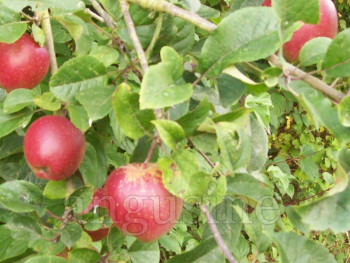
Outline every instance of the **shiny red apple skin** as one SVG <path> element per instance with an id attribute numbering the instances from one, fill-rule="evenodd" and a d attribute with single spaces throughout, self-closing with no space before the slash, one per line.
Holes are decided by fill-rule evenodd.
<path id="1" fill-rule="evenodd" d="M 283 53 L 285 58 L 290 62 L 294 62 L 298 61 L 300 51 L 304 44 L 310 40 L 317 37 L 327 37 L 332 39 L 336 36 L 338 29 L 338 17 L 336 8 L 334 4 L 331 0 L 320 0 L 320 19 L 317 25 L 309 24 L 304 24 L 296 31 L 294 33 L 290 41 L 286 42 L 283 46 Z M 271 0 L 265 0 L 262 6 L 271 6 Z"/>
<path id="2" fill-rule="evenodd" d="M 95 242 L 99 241 L 108 236 L 109 230 L 109 228 L 103 228 L 99 229 L 95 231 L 91 231 L 85 230 L 85 232 L 87 232 L 91 238 L 93 242 Z"/>
<path id="3" fill-rule="evenodd" d="M 181 214 L 183 202 L 180 198 L 173 196 L 164 186 L 162 180 L 162 173 L 156 164 L 151 164 L 136 163 L 120 167 L 112 172 L 107 179 L 105 186 L 105 192 L 109 202 L 107 209 L 115 225 L 125 234 L 134 236 L 143 242 L 151 242 L 156 240 L 170 231 L 178 220 Z"/>
<path id="4" fill-rule="evenodd" d="M 44 116 L 33 122 L 26 132 L 24 140 L 24 152 L 27 162 L 34 173 L 39 178 L 56 181 L 64 179 L 72 175 L 79 167 L 83 159 L 85 151 L 85 139 L 83 133 L 73 125 L 70 121 L 63 117 L 59 116 Z"/>
<path id="5" fill-rule="evenodd" d="M 10 44 L 4 43 L 0 43 L 0 86 L 9 92 L 15 89 L 23 88 L 26 89 L 31 89 L 38 85 L 43 80 L 49 69 L 50 65 L 49 53 L 46 47 L 40 47 L 29 34 L 24 34 L 15 42 Z"/>

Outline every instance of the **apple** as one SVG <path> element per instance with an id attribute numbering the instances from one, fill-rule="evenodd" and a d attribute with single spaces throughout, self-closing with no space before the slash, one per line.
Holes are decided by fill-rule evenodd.
<path id="1" fill-rule="evenodd" d="M 332 39 L 336 36 L 338 28 L 338 20 L 337 11 L 334 4 L 331 0 L 320 0 L 320 19 L 317 25 L 309 24 L 304 24 L 296 31 L 294 33 L 290 41 L 286 42 L 283 47 L 283 53 L 285 58 L 290 62 L 294 62 L 298 61 L 300 51 L 304 44 L 310 40 L 317 37 L 327 37 Z M 265 0 L 262 6 L 271 6 L 271 0 Z"/>
<path id="2" fill-rule="evenodd" d="M 105 186 L 105 192 L 108 203 L 107 208 L 111 218 L 116 226 L 125 234 L 134 236 L 143 242 L 151 242 L 159 238 L 171 230 L 181 215 L 183 199 L 173 196 L 164 186 L 162 180 L 162 173 L 156 164 L 151 163 L 147 164 L 139 163 L 135 163 L 120 167 L 112 172 L 107 179 Z"/>
<path id="3" fill-rule="evenodd" d="M 31 89 L 38 85 L 44 78 L 47 73 L 50 66 L 50 62 L 49 53 L 46 47 L 40 47 L 29 34 L 23 34 L 18 40 L 10 44 L 4 43 L 0 43 L 0 86 L 8 92 L 20 88 Z"/>
<path id="4" fill-rule="evenodd" d="M 109 230 L 109 228 L 105 228 L 103 227 L 99 229 L 94 231 L 90 231 L 85 229 L 83 230 L 88 233 L 91 238 L 93 242 L 95 242 L 99 241 L 108 236 Z"/>
<path id="5" fill-rule="evenodd" d="M 85 139 L 83 133 L 73 125 L 70 121 L 63 117 L 59 116 L 44 116 L 34 121 L 27 131 L 24 138 L 24 152 L 27 162 L 34 173 L 39 178 L 50 180 L 61 180 L 66 178 L 73 174 L 79 167 L 83 159 L 85 151 Z"/>

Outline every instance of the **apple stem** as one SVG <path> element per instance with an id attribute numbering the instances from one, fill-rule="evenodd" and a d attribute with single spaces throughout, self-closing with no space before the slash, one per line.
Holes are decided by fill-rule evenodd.
<path id="1" fill-rule="evenodd" d="M 169 2 L 162 0 L 155 0 L 151 1 L 147 0 L 128 0 L 128 1 L 139 5 L 144 8 L 167 13 L 173 16 L 181 18 L 195 25 L 204 30 L 209 32 L 213 32 L 217 27 L 217 25 L 205 19 L 194 13 L 192 13 L 173 4 Z M 306 82 L 313 88 L 322 92 L 337 103 L 341 101 L 345 96 L 344 94 L 334 89 L 330 86 L 325 83 L 321 80 L 311 75 L 288 63 L 281 64 L 277 56 L 272 54 L 268 59 L 271 63 L 277 67 L 282 68 L 286 72 L 293 76 Z"/>
<path id="2" fill-rule="evenodd" d="M 217 244 L 222 251 L 227 260 L 231 263 L 236 263 L 236 262 L 234 258 L 224 241 L 218 229 L 212 216 L 211 215 L 209 210 L 207 206 L 203 204 L 201 207 L 202 212 L 203 212 L 207 219 L 208 224 L 211 231 L 212 232 L 217 243 Z"/>
<path id="3" fill-rule="evenodd" d="M 42 24 L 43 31 L 45 32 L 46 40 L 46 45 L 48 49 L 50 58 L 50 63 L 51 73 L 52 75 L 56 73 L 58 69 L 57 63 L 55 50 L 54 46 L 54 42 L 53 38 L 51 25 L 50 20 L 49 13 L 48 9 L 45 9 L 41 14 L 42 20 L 41 24 Z"/>
<path id="4" fill-rule="evenodd" d="M 148 64 L 145 53 L 143 49 L 139 39 L 137 35 L 133 20 L 132 19 L 129 10 L 129 5 L 127 1 L 125 0 L 120 0 L 120 5 L 128 30 L 131 39 L 138 55 L 143 72 L 145 74 L 148 68 Z"/>

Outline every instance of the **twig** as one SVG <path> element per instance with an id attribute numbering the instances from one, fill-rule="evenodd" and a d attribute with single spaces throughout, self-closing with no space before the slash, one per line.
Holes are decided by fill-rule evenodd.
<path id="1" fill-rule="evenodd" d="M 209 32 L 213 32 L 217 27 L 217 25 L 197 15 L 179 7 L 178 7 L 171 3 L 163 0 L 154 1 L 144 0 L 127 0 L 130 2 L 136 3 L 142 7 L 153 10 L 167 13 L 173 16 L 179 17 Z M 282 68 L 283 66 L 284 71 L 304 81 L 314 88 L 322 92 L 332 99 L 336 102 L 340 102 L 345 96 L 344 94 L 334 89 L 319 79 L 311 75 L 288 63 L 282 66 L 277 56 L 272 54 L 268 59 L 271 63 L 278 67 Z"/>
<path id="2" fill-rule="evenodd" d="M 179 17 L 183 19 L 192 23 L 200 28 L 210 32 L 214 31 L 216 29 L 216 25 L 194 13 L 188 11 L 179 7 L 178 7 L 171 3 L 163 0 L 154 1 L 144 0 L 127 0 L 130 2 L 136 3 L 144 8 L 167 13 L 174 16 Z"/>
<path id="3" fill-rule="evenodd" d="M 41 22 L 44 33 L 45 31 L 46 41 L 46 45 L 48 49 L 50 58 L 50 62 L 51 72 L 52 75 L 56 73 L 58 69 L 57 63 L 55 50 L 54 47 L 54 42 L 53 38 L 52 31 L 49 14 L 48 9 L 43 10 L 45 11 L 40 12 L 40 17 L 42 20 Z"/>
<path id="4" fill-rule="evenodd" d="M 156 136 L 153 140 L 151 145 L 147 156 L 144 162 L 144 163 L 146 166 L 149 162 L 158 144 L 158 139 Z"/>
<path id="5" fill-rule="evenodd" d="M 285 73 L 289 75 L 292 75 L 302 80 L 307 83 L 315 89 L 320 91 L 336 102 L 339 103 L 345 96 L 344 94 L 334 89 L 330 86 L 325 83 L 321 80 L 307 73 L 292 65 L 286 62 L 283 66 L 276 55 L 271 55 L 268 59 L 271 63 L 278 67 L 282 68 Z"/>
<path id="6" fill-rule="evenodd" d="M 162 28 L 162 24 L 163 18 L 162 13 L 159 13 L 159 17 L 157 18 L 157 22 L 155 31 L 151 41 L 145 53 L 146 55 L 148 61 L 151 55 L 156 42 L 160 34 Z"/>
<path id="7" fill-rule="evenodd" d="M 90 9 L 86 8 L 85 10 L 85 14 L 86 13 L 90 15 L 97 20 L 104 23 L 105 21 L 103 18 L 92 11 Z"/>
<path id="8" fill-rule="evenodd" d="M 294 200 L 288 203 L 284 204 L 285 207 L 288 206 L 299 204 L 302 202 L 306 201 L 315 197 L 317 197 L 321 196 L 332 189 L 333 188 L 329 188 L 325 190 L 313 195 L 302 199 L 296 200 Z"/>
<path id="9" fill-rule="evenodd" d="M 139 39 L 137 35 L 135 27 L 133 21 L 129 12 L 129 5 L 127 1 L 125 0 L 120 0 L 120 5 L 129 33 L 131 39 L 138 55 L 143 72 L 144 73 L 146 72 L 148 68 L 148 64 L 145 53 L 142 47 Z"/>
<path id="10" fill-rule="evenodd" d="M 90 2 L 96 11 L 103 19 L 107 26 L 114 30 L 116 27 L 115 23 L 113 19 L 101 6 L 96 0 L 90 0 Z"/>
<path id="11" fill-rule="evenodd" d="M 62 218 L 56 215 L 50 211 L 48 210 L 46 210 L 47 215 L 48 214 L 55 219 L 59 221 L 62 221 Z"/>
<path id="12" fill-rule="evenodd" d="M 216 225 L 214 220 L 211 215 L 207 206 L 206 205 L 202 205 L 201 208 L 202 211 L 205 215 L 206 216 L 209 227 L 211 230 L 217 243 L 217 244 L 222 251 L 226 258 L 230 263 L 236 263 L 236 262 L 233 256 L 226 245 Z"/>

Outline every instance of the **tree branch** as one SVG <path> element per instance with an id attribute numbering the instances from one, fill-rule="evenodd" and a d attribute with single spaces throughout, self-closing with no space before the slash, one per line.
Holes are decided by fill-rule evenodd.
<path id="1" fill-rule="evenodd" d="M 114 30 L 116 27 L 115 23 L 113 19 L 101 6 L 96 0 L 90 0 L 90 2 L 96 11 L 103 19 L 107 26 Z"/>
<path id="2" fill-rule="evenodd" d="M 236 262 L 233 256 L 226 245 L 215 223 L 214 219 L 213 219 L 207 206 L 202 204 L 201 209 L 205 216 L 206 216 L 209 227 L 210 228 L 219 247 L 222 251 L 226 258 L 230 263 L 236 263 Z"/>
<path id="3" fill-rule="evenodd" d="M 46 45 L 48 49 L 50 58 L 50 65 L 51 73 L 52 75 L 56 73 L 58 69 L 57 63 L 53 37 L 49 14 L 48 9 L 43 10 L 45 11 L 40 12 L 40 16 L 42 28 L 45 33 L 46 39 Z"/>
<path id="4" fill-rule="evenodd" d="M 129 33 L 131 39 L 138 55 L 143 72 L 144 73 L 146 72 L 148 68 L 148 64 L 145 53 L 142 47 L 139 39 L 137 35 L 135 27 L 133 21 L 129 12 L 129 5 L 127 1 L 125 0 L 119 0 L 121 8 Z"/>
<path id="5" fill-rule="evenodd" d="M 84 12 L 90 15 L 97 20 L 103 23 L 106 21 L 103 19 L 103 18 L 92 11 L 90 9 L 86 8 Z"/>

